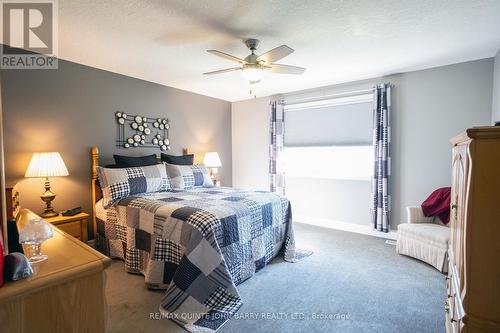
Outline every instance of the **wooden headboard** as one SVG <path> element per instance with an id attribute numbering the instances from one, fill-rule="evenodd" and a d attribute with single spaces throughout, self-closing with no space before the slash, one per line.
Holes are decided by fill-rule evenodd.
<path id="1" fill-rule="evenodd" d="M 102 197 L 102 192 L 98 182 L 97 170 L 97 166 L 99 166 L 99 151 L 98 147 L 92 147 L 90 151 L 91 161 L 91 192 L 92 214 L 92 223 L 93 227 L 94 239 L 96 239 L 97 231 L 96 214 L 95 205 Z M 188 155 L 188 149 L 183 147 L 183 155 Z M 157 163 L 161 163 L 161 157 L 157 155 Z"/>

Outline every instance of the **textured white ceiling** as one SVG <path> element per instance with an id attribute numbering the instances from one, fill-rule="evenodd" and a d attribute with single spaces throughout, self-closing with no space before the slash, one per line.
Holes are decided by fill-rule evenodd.
<path id="1" fill-rule="evenodd" d="M 250 98 L 248 85 L 238 72 L 203 77 L 203 72 L 232 67 L 233 63 L 206 53 L 206 49 L 216 49 L 242 57 L 249 53 L 242 42 L 244 38 L 255 37 L 262 41 L 258 54 L 282 44 L 286 44 L 295 49 L 295 53 L 284 59 L 280 63 L 308 67 L 303 76 L 268 74 L 257 88 L 257 95 L 263 96 L 412 70 L 489 57 L 493 56 L 500 46 L 500 0 L 332 0 L 328 1 L 310 0 L 267 0 L 241 1 L 219 0 L 79 0 L 59 0 L 59 55 L 63 59 L 198 93 L 232 101 Z"/>

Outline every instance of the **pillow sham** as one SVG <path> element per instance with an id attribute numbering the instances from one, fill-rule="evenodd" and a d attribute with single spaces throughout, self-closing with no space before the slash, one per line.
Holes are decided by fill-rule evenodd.
<path id="1" fill-rule="evenodd" d="M 161 164 L 155 164 L 157 165 L 139 167 L 125 168 L 109 168 L 97 167 L 97 173 L 102 191 L 104 208 L 110 208 L 120 200 L 130 195 L 141 193 L 146 193 L 166 191 L 171 189 L 170 183 L 166 171 L 165 166 Z"/>
<path id="2" fill-rule="evenodd" d="M 191 154 L 179 156 L 170 155 L 162 153 L 161 154 L 161 161 L 164 162 L 171 164 L 178 165 L 193 165 L 194 158 L 194 154 Z"/>
<path id="3" fill-rule="evenodd" d="M 142 156 L 133 156 L 113 155 L 115 162 L 114 168 L 120 168 L 137 167 L 153 165 L 157 164 L 157 156 L 154 154 L 150 155 Z"/>
<path id="4" fill-rule="evenodd" d="M 172 188 L 177 189 L 189 189 L 195 187 L 213 187 L 214 185 L 210 177 L 206 167 L 202 164 L 194 165 L 177 165 L 165 163 L 167 174 Z"/>

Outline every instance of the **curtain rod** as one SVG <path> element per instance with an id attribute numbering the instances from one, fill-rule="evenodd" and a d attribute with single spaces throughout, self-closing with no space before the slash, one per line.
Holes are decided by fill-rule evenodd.
<path id="1" fill-rule="evenodd" d="M 372 88 L 360 90 L 346 92 L 334 94 L 319 96 L 315 97 L 311 97 L 294 100 L 291 102 L 286 102 L 285 100 L 285 105 L 290 105 L 302 103 L 306 102 L 319 101 L 327 99 L 337 98 L 342 97 L 346 97 L 364 94 L 367 93 L 373 93 L 376 87 L 372 87 Z"/>

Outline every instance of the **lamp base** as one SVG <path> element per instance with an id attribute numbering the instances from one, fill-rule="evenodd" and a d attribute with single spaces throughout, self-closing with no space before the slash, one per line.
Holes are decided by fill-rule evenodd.
<path id="1" fill-rule="evenodd" d="M 48 178 L 48 176 L 45 181 L 45 192 L 39 197 L 46 203 L 46 207 L 43 213 L 40 214 L 40 216 L 45 218 L 54 217 L 59 215 L 59 213 L 55 211 L 54 210 L 52 206 L 52 202 L 56 196 L 50 189 L 50 182 Z"/>
<path id="2" fill-rule="evenodd" d="M 218 171 L 217 168 L 211 167 L 209 171 L 209 175 L 214 185 L 215 186 L 216 186 L 217 180 L 217 179 L 216 175 Z"/>

